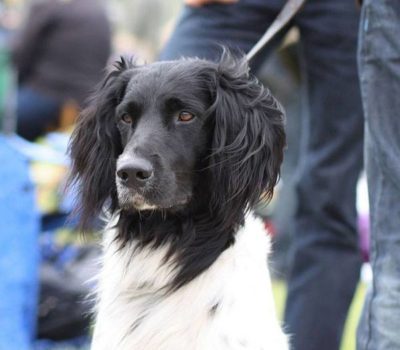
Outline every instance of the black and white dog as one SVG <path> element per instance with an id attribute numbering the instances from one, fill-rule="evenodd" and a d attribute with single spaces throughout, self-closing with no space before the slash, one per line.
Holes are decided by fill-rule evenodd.
<path id="1" fill-rule="evenodd" d="M 285 144 L 283 110 L 267 89 L 251 76 L 245 59 L 235 58 L 225 52 L 219 64 L 196 58 L 138 66 L 122 59 L 106 78 L 83 113 L 73 134 L 70 149 L 73 163 L 72 179 L 78 183 L 81 197 L 81 214 L 84 224 L 107 204 L 110 214 L 109 222 L 105 230 L 103 264 L 99 279 L 97 313 L 92 350 L 253 350 L 288 349 L 287 339 L 281 329 L 275 313 L 267 263 L 269 243 L 262 224 L 249 214 L 261 196 L 270 197 L 278 177 Z"/>

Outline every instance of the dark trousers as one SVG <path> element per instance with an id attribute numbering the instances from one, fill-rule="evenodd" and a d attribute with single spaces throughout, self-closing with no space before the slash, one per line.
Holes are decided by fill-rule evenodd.
<path id="1" fill-rule="evenodd" d="M 33 141 L 40 136 L 44 135 L 49 127 L 57 125 L 62 103 L 63 102 L 40 92 L 30 87 L 25 86 L 18 89 L 17 102 L 17 133 L 21 136 L 30 141 Z"/>
<path id="2" fill-rule="evenodd" d="M 355 202 L 356 184 L 362 166 L 363 146 L 363 122 L 356 63 L 357 36 L 359 15 L 353 0 L 309 0 L 291 24 L 298 26 L 301 36 L 303 79 L 307 93 L 306 100 L 307 118 L 303 118 L 306 136 L 297 185 L 298 207 L 295 217 L 295 228 L 292 269 L 289 277 L 288 296 L 285 314 L 285 326 L 288 333 L 292 335 L 292 345 L 295 350 L 338 350 L 347 313 L 359 276 L 361 261 L 358 245 Z M 253 46 L 273 20 L 283 5 L 284 0 L 241 0 L 237 3 L 229 5 L 215 4 L 198 8 L 185 8 L 171 39 L 159 57 L 164 60 L 187 56 L 196 56 L 217 60 L 221 44 L 246 52 Z M 253 68 L 257 68 L 271 47 L 258 56 Z"/>

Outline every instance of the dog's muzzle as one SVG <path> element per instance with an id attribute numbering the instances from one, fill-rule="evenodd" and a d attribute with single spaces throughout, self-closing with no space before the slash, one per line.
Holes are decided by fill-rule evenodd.
<path id="1" fill-rule="evenodd" d="M 117 187 L 120 204 L 122 207 L 129 208 L 135 208 L 138 210 L 148 210 L 157 208 L 157 206 L 149 202 L 146 193 L 154 180 L 154 168 L 151 162 L 143 158 L 135 157 L 121 160 L 117 162 L 117 169 L 116 173 Z"/>

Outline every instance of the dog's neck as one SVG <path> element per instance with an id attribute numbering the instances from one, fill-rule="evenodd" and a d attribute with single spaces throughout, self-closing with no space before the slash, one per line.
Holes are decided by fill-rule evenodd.
<path id="1" fill-rule="evenodd" d="M 174 257 L 174 263 L 179 266 L 179 271 L 169 287 L 173 289 L 179 288 L 196 277 L 213 264 L 220 254 L 234 242 L 235 234 L 244 222 L 244 213 L 237 216 L 237 220 L 230 222 L 224 221 L 225 215 L 221 219 L 217 214 L 219 210 L 213 211 L 200 209 L 198 205 L 194 207 L 189 207 L 184 210 L 175 212 L 155 211 L 130 212 L 121 210 L 116 228 L 117 232 L 115 239 L 122 248 L 134 241 L 137 248 L 147 247 L 151 249 L 164 248 L 166 252 L 165 260 Z"/>

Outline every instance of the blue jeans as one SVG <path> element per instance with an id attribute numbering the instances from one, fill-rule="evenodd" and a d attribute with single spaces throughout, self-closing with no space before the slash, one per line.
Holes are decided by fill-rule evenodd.
<path id="1" fill-rule="evenodd" d="M 373 272 L 373 281 L 366 300 L 358 331 L 357 349 L 364 350 L 400 350 L 400 1 L 364 0 L 360 30 L 359 55 L 359 65 L 362 94 L 366 123 L 366 166 L 369 190 L 371 219 L 371 261 Z"/>
<path id="2" fill-rule="evenodd" d="M 338 350 L 344 323 L 359 277 L 361 258 L 358 247 L 355 204 L 356 184 L 363 162 L 363 120 L 357 71 L 356 56 L 358 24 L 358 11 L 353 1 L 345 0 L 309 0 L 291 24 L 299 26 L 301 37 L 304 82 L 306 86 L 309 118 L 304 118 L 304 126 L 309 137 L 306 141 L 297 190 L 299 204 L 295 220 L 296 233 L 294 238 L 293 267 L 290 276 L 285 321 L 287 330 L 292 336 L 293 350 Z M 212 59 L 218 58 L 218 43 L 246 52 L 251 48 L 271 23 L 283 5 L 284 0 L 241 0 L 237 3 L 229 5 L 214 4 L 198 8 L 186 7 L 169 42 L 159 58 L 166 60 L 186 56 L 197 56 Z M 271 47 L 261 53 L 252 68 L 256 69 Z"/>

